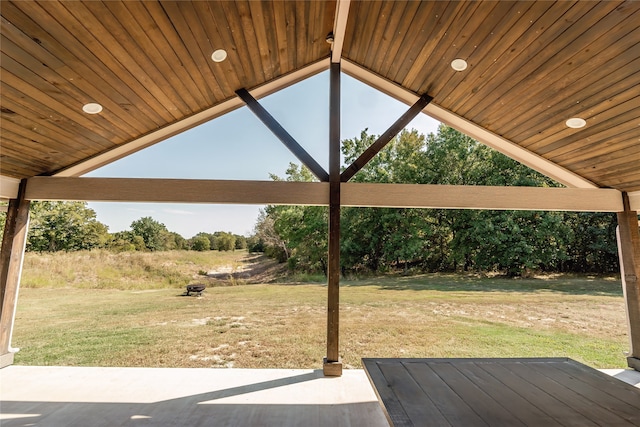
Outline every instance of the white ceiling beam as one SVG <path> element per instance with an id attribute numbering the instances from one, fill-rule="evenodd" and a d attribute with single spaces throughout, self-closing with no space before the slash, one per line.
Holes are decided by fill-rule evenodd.
<path id="1" fill-rule="evenodd" d="M 629 200 L 631 209 L 640 212 L 640 191 L 634 191 L 636 192 L 632 192 L 628 193 Z"/>
<path id="2" fill-rule="evenodd" d="M 44 177 L 35 177 L 28 180 L 25 198 L 29 200 L 65 200 L 88 201 L 237 204 L 329 205 L 329 184 L 317 182 L 199 180 L 175 179 Z M 621 192 L 613 189 L 588 189 L 566 188 L 475 186 L 409 184 L 343 183 L 341 187 L 341 202 L 342 206 L 369 207 L 523 210 L 617 212 L 623 210 Z"/>
<path id="3" fill-rule="evenodd" d="M 333 40 L 331 58 L 331 63 L 339 63 L 341 60 L 345 34 L 348 18 L 350 4 L 350 0 L 337 0 L 336 5 L 336 11 L 334 19 L 333 34 Z"/>
<path id="4" fill-rule="evenodd" d="M 80 176 L 169 138 L 190 129 L 244 106 L 246 105 L 238 96 L 233 97 L 206 110 L 152 132 L 132 141 L 58 172 L 53 176 L 64 177 L 71 177 Z M 285 75 L 255 88 L 251 88 L 251 94 L 258 100 L 328 69 L 330 62 L 327 58 L 291 73 Z"/>
<path id="5" fill-rule="evenodd" d="M 599 188 L 595 184 L 588 180 L 504 138 L 485 129 L 478 125 L 439 106 L 432 101 L 423 109 L 424 113 L 460 131 L 486 145 L 531 168 L 569 187 L 582 188 Z M 341 67 L 343 72 L 355 78 L 408 105 L 415 103 L 419 96 L 396 84 L 350 61 L 343 59 Z"/>
<path id="6" fill-rule="evenodd" d="M 15 178 L 6 176 L 0 175 L 0 199 L 16 199 L 18 194 L 18 190 L 20 182 L 20 180 Z"/>

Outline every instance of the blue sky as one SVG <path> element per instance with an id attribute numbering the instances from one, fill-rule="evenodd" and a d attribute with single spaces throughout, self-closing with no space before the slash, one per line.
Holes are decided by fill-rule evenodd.
<path id="1" fill-rule="evenodd" d="M 123 177 L 248 180 L 268 180 L 271 173 L 282 176 L 290 162 L 300 163 L 246 106 L 85 175 L 93 177 Z M 128 230 L 132 221 L 149 215 L 170 229 L 188 239 L 199 232 L 229 231 L 241 235 L 249 235 L 252 231 L 261 206 L 249 205 L 174 204 L 162 203 L 92 203 L 88 206 L 96 211 L 97 219 L 108 226 L 110 232 Z M 324 168 L 328 169 L 329 72 L 324 72 L 259 101 L 269 112 Z M 354 138 L 366 127 L 372 134 L 381 134 L 409 108 L 405 105 L 343 74 L 341 78 L 341 139 Z M 423 114 L 419 114 L 408 127 L 426 134 L 437 130 L 438 122 Z"/>

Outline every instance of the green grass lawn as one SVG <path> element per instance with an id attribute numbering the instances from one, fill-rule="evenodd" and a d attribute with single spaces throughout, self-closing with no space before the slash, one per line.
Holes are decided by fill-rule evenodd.
<path id="1" fill-rule="evenodd" d="M 326 351 L 326 286 L 319 284 L 272 283 L 209 287 L 200 298 L 181 296 L 185 284 L 200 277 L 199 271 L 241 262 L 247 253 L 223 254 L 211 252 L 198 259 L 186 260 L 186 253 L 143 254 L 150 268 L 135 269 L 117 264 L 117 256 L 102 254 L 73 260 L 71 253 L 45 262 L 36 255 L 28 254 L 16 318 L 13 345 L 22 349 L 15 357 L 15 364 L 38 365 L 277 368 L 319 368 Z M 597 368 L 624 367 L 628 343 L 624 304 L 619 282 L 611 278 L 568 277 L 520 280 L 437 274 L 412 277 L 389 276 L 367 280 L 344 281 L 341 288 L 340 353 L 346 368 L 359 368 L 361 357 L 532 357 L 567 356 Z M 52 277 L 49 285 L 40 278 L 34 286 L 31 278 L 46 276 L 37 266 L 57 262 L 59 266 L 76 264 L 86 280 Z M 111 289 L 96 279 L 105 265 L 94 260 L 108 259 L 113 274 Z M 167 270 L 177 283 L 162 282 Z M 118 261 L 130 263 L 130 254 Z"/>

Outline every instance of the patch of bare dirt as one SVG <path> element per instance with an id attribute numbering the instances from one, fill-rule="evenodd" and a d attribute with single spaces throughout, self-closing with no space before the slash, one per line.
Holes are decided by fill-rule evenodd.
<path id="1" fill-rule="evenodd" d="M 232 284 L 239 282 L 249 284 L 270 283 L 275 281 L 286 273 L 286 264 L 279 263 L 275 260 L 260 254 L 248 254 L 236 265 L 230 265 L 219 267 L 206 273 L 206 278 L 209 285 Z"/>

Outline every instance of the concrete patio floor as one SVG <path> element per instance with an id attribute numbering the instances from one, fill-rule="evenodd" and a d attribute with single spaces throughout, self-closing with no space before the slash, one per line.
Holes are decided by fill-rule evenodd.
<path id="1" fill-rule="evenodd" d="M 363 369 L 345 370 L 342 377 L 332 378 L 324 377 L 321 370 L 296 370 L 128 368 L 72 367 L 35 367 L 14 365 L 0 370 L 0 424 L 5 427 L 45 426 L 49 427 L 100 426 L 350 426 L 389 426 Z M 602 371 L 640 388 L 640 372 L 618 369 Z"/>
<path id="2" fill-rule="evenodd" d="M 368 426 L 389 426 L 364 371 L 360 370 L 345 370 L 342 377 L 324 377 L 321 370 L 302 370 L 124 368 L 10 366 L 0 370 L 0 424 L 4 427 L 31 426 L 63 427 L 82 426 L 98 427 L 103 426 Z"/>

